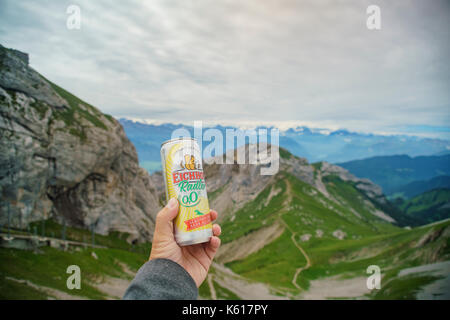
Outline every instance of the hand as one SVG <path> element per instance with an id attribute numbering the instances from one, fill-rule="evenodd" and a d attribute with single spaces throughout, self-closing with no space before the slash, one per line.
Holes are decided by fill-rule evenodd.
<path id="1" fill-rule="evenodd" d="M 179 264 L 189 273 L 196 283 L 198 288 L 205 279 L 213 259 L 220 245 L 220 238 L 218 238 L 221 232 L 220 225 L 214 224 L 212 228 L 213 234 L 209 242 L 185 246 L 179 246 L 175 240 L 173 228 L 173 221 L 177 215 L 179 205 L 176 198 L 171 198 L 166 207 L 159 212 L 156 219 L 155 233 L 154 233 L 150 259 L 163 258 L 169 259 Z M 211 220 L 217 219 L 218 214 L 215 210 L 210 210 Z"/>

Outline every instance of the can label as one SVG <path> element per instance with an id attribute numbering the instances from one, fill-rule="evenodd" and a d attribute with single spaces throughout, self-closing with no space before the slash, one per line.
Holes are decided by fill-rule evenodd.
<path id="1" fill-rule="evenodd" d="M 186 139 L 169 143 L 163 146 L 162 154 L 165 173 L 166 189 L 167 200 L 174 197 L 178 199 L 180 205 L 178 214 L 174 222 L 175 236 L 177 240 L 183 242 L 183 239 L 195 242 L 195 237 L 193 233 L 197 233 L 200 238 L 210 233 L 197 231 L 207 231 L 212 228 L 210 216 L 210 210 L 207 197 L 206 186 L 203 171 L 200 151 L 198 145 L 195 141 Z"/>

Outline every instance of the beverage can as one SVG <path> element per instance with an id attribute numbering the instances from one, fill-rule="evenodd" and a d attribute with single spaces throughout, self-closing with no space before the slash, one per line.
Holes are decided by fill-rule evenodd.
<path id="1" fill-rule="evenodd" d="M 212 227 L 210 215 L 210 210 L 207 196 L 206 185 L 203 169 L 201 151 L 198 144 L 194 138 L 179 138 L 164 142 L 161 146 L 161 154 L 163 174 L 166 188 L 166 200 L 173 198 L 177 198 L 179 203 L 178 213 L 174 221 L 174 228 L 175 240 L 180 246 L 184 246 L 209 241 L 212 234 Z"/>

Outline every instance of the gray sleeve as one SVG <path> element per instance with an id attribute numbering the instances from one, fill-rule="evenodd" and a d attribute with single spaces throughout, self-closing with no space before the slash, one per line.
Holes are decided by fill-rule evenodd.
<path id="1" fill-rule="evenodd" d="M 172 300 L 197 299 L 198 291 L 197 287 L 193 279 L 184 268 L 174 261 L 167 259 L 155 259 L 147 262 L 139 269 L 135 277 L 126 291 L 124 295 L 123 299 L 128 300 Z"/>

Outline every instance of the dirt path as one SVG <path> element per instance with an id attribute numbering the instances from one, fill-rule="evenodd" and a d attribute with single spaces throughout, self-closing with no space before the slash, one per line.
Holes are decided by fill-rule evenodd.
<path id="1" fill-rule="evenodd" d="M 283 208 L 284 207 L 292 202 L 293 195 L 292 197 L 292 187 L 289 181 L 290 180 L 285 180 L 286 182 L 286 191 L 288 198 L 285 200 Z"/>
<path id="2" fill-rule="evenodd" d="M 292 280 L 292 284 L 300 291 L 303 289 L 297 284 L 297 280 L 298 276 L 302 271 L 307 269 L 311 267 L 311 261 L 309 257 L 305 251 L 297 242 L 295 238 L 296 234 L 286 223 L 282 218 L 280 214 L 280 220 L 283 225 L 291 232 L 291 239 L 294 244 L 304 257 L 306 261 L 306 265 L 301 267 L 297 268 Z M 288 196 L 287 200 L 288 204 L 292 201 L 292 188 L 290 183 L 287 179 L 286 182 L 286 191 Z"/>
<path id="3" fill-rule="evenodd" d="M 291 239 L 296 246 L 301 252 L 304 256 L 306 260 L 306 265 L 297 269 L 293 279 L 292 282 L 294 286 L 296 286 L 297 289 L 301 290 L 297 283 L 297 278 L 298 276 L 302 271 L 307 269 L 311 267 L 311 262 L 309 257 L 301 246 L 296 242 L 295 237 L 296 234 L 294 232 L 291 237 Z"/>
<path id="4" fill-rule="evenodd" d="M 215 270 L 215 274 L 208 275 L 207 279 L 211 294 L 211 299 L 217 299 L 217 294 L 214 287 L 213 280 L 218 284 L 231 291 L 243 299 L 258 300 L 262 299 L 264 300 L 297 298 L 299 296 L 291 293 L 296 290 L 290 289 L 287 291 L 275 288 L 270 285 L 251 281 L 235 273 L 230 269 L 219 263 L 213 263 Z M 304 270 L 308 269 L 311 265 L 311 261 L 309 257 L 302 247 L 297 242 L 295 238 L 296 234 L 282 219 L 283 211 L 279 216 L 274 226 L 278 225 L 278 227 L 273 227 L 274 231 L 270 241 L 266 241 L 265 245 L 269 243 L 282 234 L 286 229 L 292 234 L 291 239 L 294 244 L 301 254 L 305 257 L 306 265 L 297 268 L 292 280 L 292 283 L 299 292 L 303 290 L 297 283 L 298 275 Z M 287 197 L 283 203 L 283 207 L 289 207 L 293 200 L 292 187 L 290 183 L 286 179 L 286 193 Z M 221 260 L 227 260 L 224 254 Z M 237 252 L 240 248 L 233 248 Z M 235 256 L 234 256 L 228 260 L 234 260 Z M 242 246 L 241 242 L 237 243 Z M 248 241 L 251 239 L 245 239 Z"/>
<path id="5" fill-rule="evenodd" d="M 217 297 L 213 282 L 213 275 L 208 273 L 207 280 L 209 287 L 211 295 L 211 299 L 213 300 L 217 300 Z"/>
<path id="6" fill-rule="evenodd" d="M 115 262 L 120 266 L 125 274 L 131 278 L 131 279 L 120 278 L 118 277 L 104 276 L 100 283 L 93 283 L 93 286 L 97 288 L 100 291 L 109 296 L 107 299 L 121 299 L 132 280 L 136 274 L 136 272 L 132 271 L 126 264 L 116 260 Z"/>
<path id="7" fill-rule="evenodd" d="M 281 221 L 284 225 L 291 233 L 291 239 L 294 244 L 304 257 L 306 261 L 306 265 L 301 267 L 297 268 L 292 280 L 292 284 L 300 291 L 303 289 L 297 284 L 297 280 L 298 276 L 302 271 L 307 269 L 311 267 L 311 261 L 309 257 L 303 248 L 299 245 L 295 239 L 296 233 L 292 231 L 292 230 L 281 218 Z"/>
<path id="8" fill-rule="evenodd" d="M 48 287 L 35 284 L 28 280 L 17 279 L 12 277 L 7 276 L 5 279 L 19 283 L 24 284 L 38 291 L 43 292 L 48 295 L 47 299 L 51 300 L 55 299 L 60 300 L 86 300 L 87 298 L 85 297 L 73 295 L 67 293 L 53 288 Z"/>
<path id="9" fill-rule="evenodd" d="M 130 284 L 131 280 L 123 279 L 121 278 L 109 277 L 105 276 L 101 283 L 91 284 L 100 291 L 108 296 L 106 299 L 111 300 L 121 299 L 123 296 L 126 290 Z"/>

